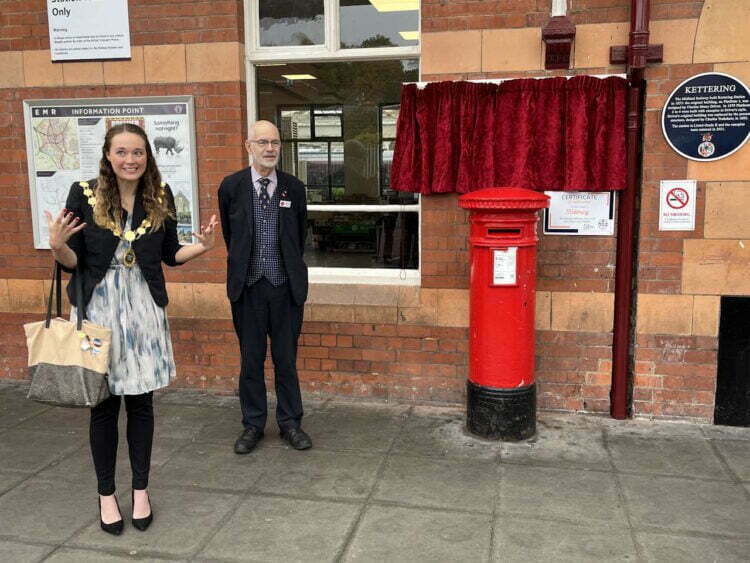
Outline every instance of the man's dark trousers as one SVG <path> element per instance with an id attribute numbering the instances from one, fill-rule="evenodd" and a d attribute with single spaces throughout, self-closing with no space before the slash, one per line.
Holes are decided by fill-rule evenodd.
<path id="1" fill-rule="evenodd" d="M 266 386 L 264 376 L 264 364 L 267 348 L 267 336 L 271 338 L 271 352 L 275 370 L 275 386 L 277 401 L 276 417 L 280 429 L 300 428 L 303 410 L 296 365 L 297 342 L 301 331 L 304 308 L 295 304 L 292 298 L 288 282 L 276 287 L 263 277 L 257 282 L 245 287 L 239 299 L 232 303 L 233 322 L 240 343 L 241 355 L 241 368 L 239 384 L 239 392 L 244 428 L 256 427 L 263 432 L 267 417 Z"/>

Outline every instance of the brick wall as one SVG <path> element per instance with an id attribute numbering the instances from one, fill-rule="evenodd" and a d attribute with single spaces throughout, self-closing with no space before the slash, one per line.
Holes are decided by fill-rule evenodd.
<path id="1" fill-rule="evenodd" d="M 129 8 L 131 41 L 132 45 L 221 42 L 232 41 L 243 42 L 244 31 L 242 1 L 236 0 L 175 1 L 145 0 L 129 0 Z M 0 51 L 15 51 L 49 49 L 49 32 L 47 22 L 47 0 L 3 0 L 0 4 Z"/>
<path id="2" fill-rule="evenodd" d="M 637 415 L 710 419 L 713 405 L 720 294 L 750 294 L 750 266 L 737 242 L 750 237 L 750 225 L 739 211 L 750 205 L 750 146 L 717 163 L 687 163 L 665 144 L 658 120 L 667 95 L 686 77 L 711 70 L 735 74 L 750 84 L 749 37 L 742 0 L 651 0 L 651 42 L 664 44 L 664 63 L 648 68 L 642 193 L 640 201 L 637 330 L 634 383 L 634 410 Z M 0 312 L 0 321 L 12 334 L 1 347 L 0 377 L 24 377 L 19 323 L 39 316 L 49 264 L 48 253 L 32 250 L 21 105 L 24 98 L 191 94 L 196 95 L 201 216 L 216 211 L 216 188 L 223 175 L 244 165 L 241 143 L 246 121 L 245 85 L 237 65 L 230 81 L 216 67 L 242 40 L 242 1 L 130 1 L 134 56 L 142 77 L 133 84 L 112 81 L 106 64 L 43 66 L 47 39 L 45 1 L 26 2 L 4 2 L 0 24 L 0 144 L 0 180 L 6 220 L 0 226 Z M 309 394 L 461 402 L 467 367 L 468 275 L 467 214 L 458 207 L 455 193 L 424 198 L 422 205 L 422 288 L 331 287 L 312 287 L 298 360 L 303 388 Z M 630 0 L 569 0 L 569 15 L 578 26 L 572 71 L 544 72 L 540 28 L 548 21 L 550 0 L 422 0 L 422 77 L 427 80 L 618 73 L 624 68 L 609 66 L 609 45 L 627 45 Z M 537 299 L 537 378 L 541 408 L 598 412 L 609 411 L 615 237 L 564 237 L 539 235 Z M 178 385 L 218 391 L 235 389 L 239 357 L 223 289 L 224 249 L 185 268 L 168 272 L 171 319 L 178 365 Z M 659 180 L 691 178 L 698 179 L 697 228 L 691 233 L 660 233 L 657 221 Z M 215 46 L 211 56 L 194 56 L 201 43 Z M 13 66 L 22 57 L 25 71 Z"/>
<path id="3" fill-rule="evenodd" d="M 549 19 L 551 0 L 422 0 L 422 32 L 429 32 L 472 30 L 486 30 L 531 27 L 543 27 Z M 575 25 L 594 24 L 629 21 L 631 0 L 568 0 L 568 15 Z M 696 18 L 700 16 L 704 0 L 651 0 L 651 19 L 673 19 Z"/>

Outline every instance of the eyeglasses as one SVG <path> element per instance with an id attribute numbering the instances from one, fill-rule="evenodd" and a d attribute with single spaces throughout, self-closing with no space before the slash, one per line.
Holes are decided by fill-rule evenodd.
<path id="1" fill-rule="evenodd" d="M 268 147 L 269 145 L 274 148 L 278 148 L 281 146 L 281 142 L 278 140 L 274 140 L 260 139 L 258 140 L 250 140 L 250 142 L 256 144 L 262 148 Z"/>

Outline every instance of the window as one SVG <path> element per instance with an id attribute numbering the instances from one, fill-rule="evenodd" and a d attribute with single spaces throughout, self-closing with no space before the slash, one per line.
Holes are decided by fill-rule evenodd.
<path id="1" fill-rule="evenodd" d="M 419 0 L 323 0 L 300 2 L 292 0 L 247 0 L 246 4 L 248 48 L 248 99 L 250 120 L 264 119 L 277 123 L 283 140 L 279 168 L 298 177 L 307 185 L 308 231 L 306 254 L 312 281 L 352 281 L 378 283 L 419 283 L 419 196 L 392 190 L 389 181 L 399 109 L 401 83 L 419 81 Z"/>

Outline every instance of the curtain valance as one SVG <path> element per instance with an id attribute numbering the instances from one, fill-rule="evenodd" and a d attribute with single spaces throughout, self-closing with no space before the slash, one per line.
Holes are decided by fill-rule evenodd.
<path id="1" fill-rule="evenodd" d="M 425 194 L 453 192 L 463 193 L 491 186 L 512 186 L 538 190 L 605 191 L 624 189 L 626 173 L 626 80 L 620 77 L 596 78 L 588 75 L 570 78 L 520 79 L 499 83 L 445 82 L 430 83 L 421 89 L 415 84 L 403 85 L 390 183 L 394 189 Z"/>

